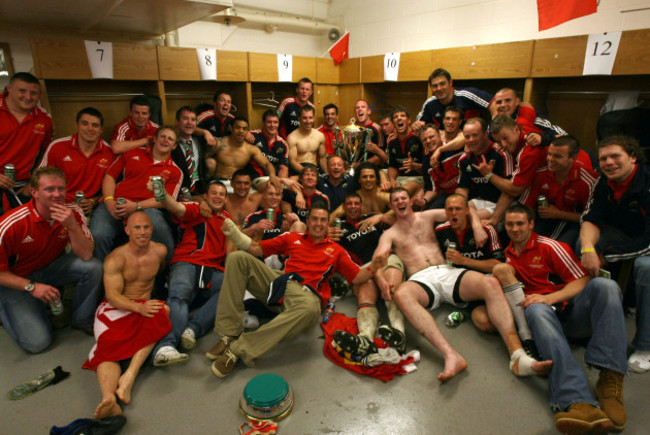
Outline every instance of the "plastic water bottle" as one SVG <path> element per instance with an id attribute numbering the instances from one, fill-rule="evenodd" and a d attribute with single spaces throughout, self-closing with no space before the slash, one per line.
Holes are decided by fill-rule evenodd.
<path id="1" fill-rule="evenodd" d="M 323 311 L 323 323 L 327 323 L 334 313 L 335 307 L 335 302 L 330 299 L 326 305 Z"/>

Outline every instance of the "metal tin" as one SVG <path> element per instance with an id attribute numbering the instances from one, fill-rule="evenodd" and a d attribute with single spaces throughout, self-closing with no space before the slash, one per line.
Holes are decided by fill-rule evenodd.
<path id="1" fill-rule="evenodd" d="M 122 197 L 121 197 L 117 199 L 116 202 L 117 205 L 125 205 L 126 203 L 126 199 Z"/>
<path id="2" fill-rule="evenodd" d="M 9 178 L 13 181 L 15 181 L 15 166 L 12 164 L 5 164 L 4 169 L 4 175 L 8 178 Z"/>
<path id="3" fill-rule="evenodd" d="M 77 191 L 75 194 L 75 203 L 80 206 L 81 206 L 82 201 L 85 199 L 85 193 L 82 191 Z"/>
<path id="4" fill-rule="evenodd" d="M 336 228 L 341 228 L 342 224 L 342 220 L 339 218 L 335 218 L 333 222 L 333 226 Z"/>
<path id="5" fill-rule="evenodd" d="M 294 403 L 294 393 L 285 380 L 281 376 L 274 374 L 268 373 L 255 376 L 246 384 L 243 394 L 239 402 L 241 412 L 248 418 L 258 420 L 270 420 L 277 421 L 287 416 L 292 410 Z"/>
<path id="6" fill-rule="evenodd" d="M 449 328 L 454 328 L 458 326 L 463 322 L 465 321 L 465 315 L 460 311 L 454 311 L 447 316 L 445 321 L 445 325 Z"/>
<path id="7" fill-rule="evenodd" d="M 539 195 L 537 199 L 537 203 L 538 207 L 545 207 L 549 206 L 549 201 L 547 197 L 543 195 Z"/>
<path id="8" fill-rule="evenodd" d="M 272 208 L 267 208 L 266 211 L 266 219 L 267 219 L 275 223 L 275 210 Z"/>
<path id="9" fill-rule="evenodd" d="M 56 299 L 56 300 L 51 303 L 50 302 L 50 307 L 51 311 L 54 316 L 58 316 L 62 314 L 64 310 L 63 305 L 61 301 L 61 299 Z"/>
<path id="10" fill-rule="evenodd" d="M 448 242 L 447 249 L 452 249 L 456 250 L 457 248 L 457 246 L 455 242 Z M 446 263 L 451 266 L 453 263 L 451 261 L 447 260 Z"/>
<path id="11" fill-rule="evenodd" d="M 185 187 L 184 186 L 181 190 L 181 197 L 187 201 L 191 201 L 192 200 L 192 196 L 190 191 L 189 188 Z"/>
<path id="12" fill-rule="evenodd" d="M 153 178 L 152 176 L 153 187 L 153 191 L 155 199 L 159 202 L 163 202 L 165 198 L 166 192 L 164 188 L 164 186 L 163 181 L 161 176 L 154 176 Z"/>

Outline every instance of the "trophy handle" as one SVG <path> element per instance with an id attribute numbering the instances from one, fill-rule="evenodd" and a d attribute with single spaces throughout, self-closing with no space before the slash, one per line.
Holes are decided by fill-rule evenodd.
<path id="1" fill-rule="evenodd" d="M 335 127 L 335 137 L 336 151 L 336 155 L 340 157 L 341 155 L 341 146 L 340 133 L 340 129 L 337 125 L 337 127 Z"/>
<path id="2" fill-rule="evenodd" d="M 370 141 L 372 134 L 373 136 L 373 131 L 369 126 L 365 131 L 364 138 L 362 146 L 363 148 L 363 162 L 367 161 L 367 151 L 366 146 L 369 141 Z"/>

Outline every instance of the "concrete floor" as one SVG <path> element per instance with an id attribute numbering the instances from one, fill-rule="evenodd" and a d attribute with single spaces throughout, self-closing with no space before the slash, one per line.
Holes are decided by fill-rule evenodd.
<path id="1" fill-rule="evenodd" d="M 123 409 L 128 421 L 121 434 L 170 434 L 201 433 L 234 434 L 245 420 L 238 410 L 238 401 L 248 380 L 261 373 L 275 373 L 284 377 L 296 393 L 294 411 L 278 424 L 280 434 L 556 434 L 552 413 L 546 403 L 547 381 L 543 378 L 517 378 L 509 372 L 506 350 L 498 336 L 482 334 L 467 322 L 456 329 L 443 329 L 450 342 L 469 362 L 468 370 L 447 384 L 439 385 L 435 375 L 442 369 L 442 359 L 432 347 L 409 326 L 409 348 L 419 348 L 423 357 L 416 371 L 386 383 L 342 369 L 325 358 L 322 352 L 322 331 L 317 328 L 275 348 L 252 368 L 239 364 L 226 379 L 218 379 L 211 374 L 204 354 L 217 340 L 216 334 L 210 334 L 199 341 L 186 366 L 163 368 L 146 367 L 141 373 L 133 390 L 132 403 Z M 94 340 L 78 331 L 67 328 L 57 332 L 55 343 L 48 351 L 38 355 L 28 355 L 17 347 L 4 331 L 0 331 L 0 389 L 3 393 L 0 403 L 0 434 L 28 434 L 47 433 L 52 425 L 63 426 L 77 418 L 92 416 L 100 396 L 94 372 L 80 369 Z M 650 388 L 650 373 L 646 375 L 631 374 L 626 378 L 625 393 L 628 416 L 627 434 L 646 434 L 650 425 L 647 396 Z M 19 401 L 10 401 L 5 394 L 16 385 L 58 365 L 71 372 L 70 378 Z M 336 305 L 339 311 L 352 316 L 355 312 L 354 298 L 348 297 Z M 444 306 L 434 314 L 440 326 L 450 309 Z M 629 338 L 634 330 L 634 320 L 627 319 Z M 590 370 L 587 375 L 594 384 L 598 371 Z M 583 350 L 576 347 L 575 354 L 582 361 Z"/>

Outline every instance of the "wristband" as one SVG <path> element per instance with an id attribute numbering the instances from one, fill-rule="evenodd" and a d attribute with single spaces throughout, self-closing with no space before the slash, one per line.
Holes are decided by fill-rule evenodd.
<path id="1" fill-rule="evenodd" d="M 93 198 L 89 198 L 89 202 L 90 201 L 92 206 L 94 207 L 95 203 L 95 200 Z"/>
<path id="2" fill-rule="evenodd" d="M 487 180 L 488 182 L 493 175 L 494 175 L 493 172 L 488 173 L 490 174 L 485 175 L 486 182 Z"/>
<path id="3" fill-rule="evenodd" d="M 114 200 L 114 196 L 108 196 L 104 197 L 104 202 L 105 202 L 110 199 L 113 200 Z"/>
<path id="4" fill-rule="evenodd" d="M 368 270 L 371 274 L 373 276 L 377 273 L 372 270 L 370 265 L 365 269 Z"/>
<path id="5" fill-rule="evenodd" d="M 587 249 L 582 249 L 581 252 L 582 254 L 587 253 L 594 253 L 597 251 L 593 248 L 585 248 Z"/>

